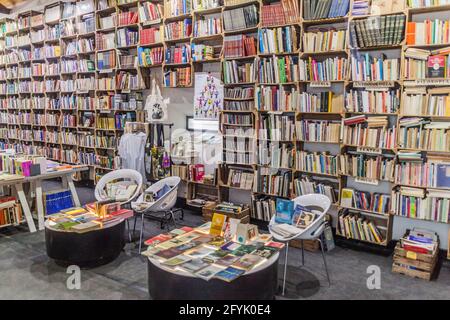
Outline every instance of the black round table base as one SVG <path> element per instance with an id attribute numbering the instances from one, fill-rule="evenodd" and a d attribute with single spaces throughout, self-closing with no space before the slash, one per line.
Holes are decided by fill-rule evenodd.
<path id="1" fill-rule="evenodd" d="M 48 257 L 54 260 L 56 264 L 66 267 L 70 265 L 76 265 L 82 268 L 91 268 L 103 265 L 113 261 L 119 256 L 125 244 L 124 238 L 125 226 L 125 220 L 115 225 L 86 233 L 64 232 L 57 231 L 47 228 L 45 230 L 46 247 Z"/>
<path id="2" fill-rule="evenodd" d="M 235 280 L 229 283 L 216 279 L 212 279 L 208 281 L 198 278 L 181 276 L 164 270 L 156 266 L 148 260 L 148 283 L 150 298 L 158 300 L 273 300 L 277 291 L 278 277 L 278 260 L 263 270 L 251 274 L 242 276 Z"/>

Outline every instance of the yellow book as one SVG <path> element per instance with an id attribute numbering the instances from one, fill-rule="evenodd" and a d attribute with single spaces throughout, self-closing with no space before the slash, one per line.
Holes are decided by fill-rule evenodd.
<path id="1" fill-rule="evenodd" d="M 446 107 L 444 115 L 446 116 L 450 116 L 450 95 L 446 97 Z"/>
<path id="2" fill-rule="evenodd" d="M 373 226 L 372 223 L 369 223 L 368 225 L 374 237 L 378 243 L 381 243 L 382 242 L 380 238 L 378 236 L 376 231 L 375 231 Z"/>
<path id="3" fill-rule="evenodd" d="M 332 106 L 333 92 L 329 91 L 328 106 L 328 112 L 331 113 L 332 111 Z"/>
<path id="4" fill-rule="evenodd" d="M 225 226 L 226 218 L 227 218 L 225 215 L 217 213 L 214 213 L 212 219 L 210 229 L 210 235 L 217 236 L 222 236 L 223 231 Z"/>

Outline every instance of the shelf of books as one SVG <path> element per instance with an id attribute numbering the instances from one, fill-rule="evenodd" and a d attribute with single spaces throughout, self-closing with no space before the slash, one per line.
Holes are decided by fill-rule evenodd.
<path id="1" fill-rule="evenodd" d="M 393 192 L 393 199 L 397 215 L 405 218 L 431 221 L 439 223 L 448 223 L 450 208 L 450 180 L 447 173 L 450 167 L 450 105 L 449 101 L 450 87 L 448 68 L 450 49 L 449 20 L 450 8 L 447 3 L 441 3 L 437 2 L 435 6 L 427 6 L 419 1 L 408 1 L 406 36 L 406 42 L 402 51 L 403 67 L 403 90 L 398 125 L 398 162 L 396 168 L 395 182 L 396 186 Z M 445 5 L 440 9 L 439 4 Z"/>
<path id="2" fill-rule="evenodd" d="M 3 19 L 0 24 L 1 34 L 0 98 L 2 102 L 0 130 L 0 140 L 3 146 L 12 146 L 21 152 L 45 155 L 50 159 L 65 163 L 81 163 L 91 166 L 90 178 L 99 177 L 103 173 L 118 168 L 120 164 L 115 151 L 126 122 L 136 120 L 137 114 L 143 107 L 143 90 L 148 86 L 138 64 L 138 51 L 140 26 L 139 11 L 142 4 L 137 2 L 101 0 L 56 2 L 44 7 L 43 12 L 29 11 L 19 13 L 16 19 Z"/>
<path id="3" fill-rule="evenodd" d="M 268 222 L 274 213 L 276 197 L 291 199 L 312 192 L 326 194 L 339 211 L 338 235 L 351 239 L 385 245 L 390 241 L 393 215 L 444 223 L 448 221 L 450 183 L 447 173 L 450 165 L 450 26 L 448 1 L 401 0 L 196 0 L 96 0 L 53 3 L 40 12 L 30 11 L 20 13 L 16 19 L 1 19 L 0 27 L 0 144 L 26 152 L 42 154 L 63 162 L 89 164 L 95 177 L 121 166 L 116 151 L 126 121 L 134 121 L 143 104 L 142 92 L 147 86 L 147 75 L 157 68 L 163 72 L 163 87 L 193 87 L 194 71 L 210 71 L 211 62 L 219 65 L 224 88 L 224 109 L 219 117 L 223 140 L 223 160 L 215 182 L 220 200 L 227 201 L 232 190 L 249 194 L 253 202 L 252 218 Z"/>

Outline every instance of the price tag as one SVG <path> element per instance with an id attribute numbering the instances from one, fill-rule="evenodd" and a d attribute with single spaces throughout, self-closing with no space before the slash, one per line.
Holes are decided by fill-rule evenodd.
<path id="1" fill-rule="evenodd" d="M 313 88 L 330 88 L 331 86 L 331 82 L 329 81 L 314 81 L 310 83 L 310 86 Z"/>
<path id="2" fill-rule="evenodd" d="M 417 254 L 416 252 L 408 251 L 406 252 L 406 256 L 408 259 L 417 260 Z"/>

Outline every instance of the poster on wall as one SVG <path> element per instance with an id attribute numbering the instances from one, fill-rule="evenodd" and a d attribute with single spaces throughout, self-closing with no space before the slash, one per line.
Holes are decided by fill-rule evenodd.
<path id="1" fill-rule="evenodd" d="M 218 120 L 221 111 L 223 107 L 223 86 L 217 73 L 196 73 L 195 76 L 194 110 L 194 119 L 202 120 Z"/>

